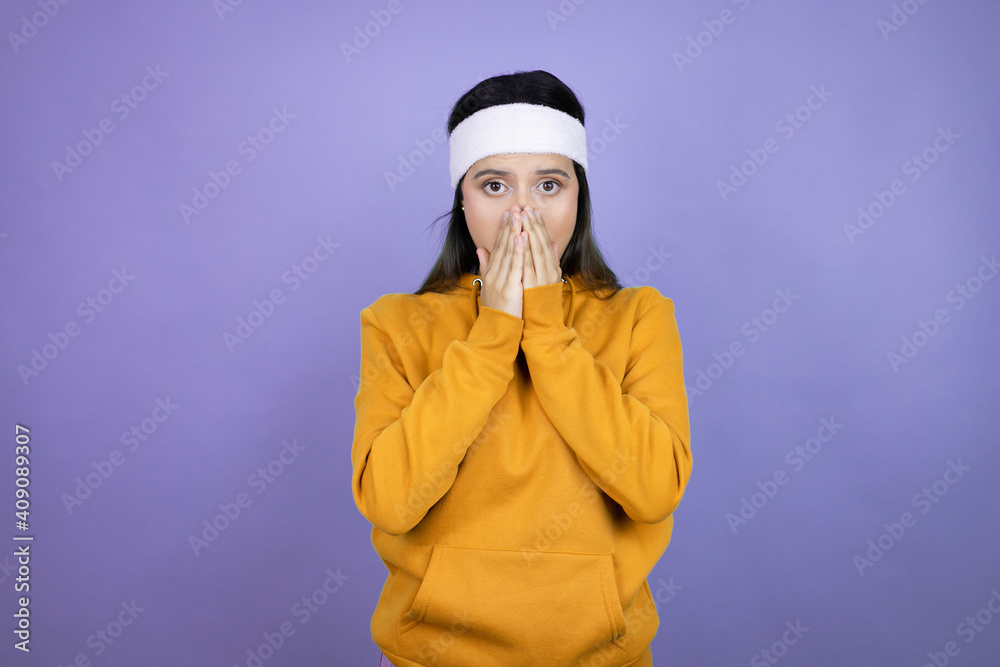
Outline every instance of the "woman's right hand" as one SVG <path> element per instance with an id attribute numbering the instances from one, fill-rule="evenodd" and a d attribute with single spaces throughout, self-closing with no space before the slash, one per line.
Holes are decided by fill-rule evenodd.
<path id="1" fill-rule="evenodd" d="M 481 285 L 481 305 L 505 311 L 517 317 L 522 317 L 524 239 L 519 229 L 515 228 L 512 214 L 509 210 L 502 221 L 492 252 L 488 251 L 484 248 L 477 248 L 476 253 L 479 258 Z"/>

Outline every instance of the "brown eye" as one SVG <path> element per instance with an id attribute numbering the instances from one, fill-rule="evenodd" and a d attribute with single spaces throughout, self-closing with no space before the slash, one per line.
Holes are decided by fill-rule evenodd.
<path id="1" fill-rule="evenodd" d="M 555 191 L 555 189 L 546 189 L 544 185 L 551 184 L 557 187 L 560 185 L 558 181 L 552 180 L 548 180 L 550 181 L 545 181 L 543 184 L 543 190 L 547 193 L 551 193 Z"/>

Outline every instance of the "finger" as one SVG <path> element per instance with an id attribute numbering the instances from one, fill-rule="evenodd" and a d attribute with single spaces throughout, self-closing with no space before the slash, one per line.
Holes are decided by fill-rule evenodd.
<path id="1" fill-rule="evenodd" d="M 524 222 L 525 216 L 524 212 L 516 209 L 512 216 L 513 226 L 515 233 L 520 233 L 524 228 Z"/>
<path id="2" fill-rule="evenodd" d="M 548 243 L 548 234 L 544 219 L 541 211 L 535 209 L 535 217 L 537 221 L 541 227 L 542 234 L 546 239 Z"/>
<path id="3" fill-rule="evenodd" d="M 561 278 L 562 272 L 560 266 L 559 256 L 556 250 L 556 245 L 552 240 L 548 233 L 547 228 L 540 213 L 538 215 L 541 236 L 544 240 L 544 248 L 552 248 L 551 254 L 545 252 L 551 259 L 551 264 L 555 278 Z"/>
<path id="4" fill-rule="evenodd" d="M 546 247 L 551 244 L 551 239 L 548 234 L 546 225 L 540 211 L 535 210 L 536 214 L 535 219 L 540 238 L 544 241 L 544 245 L 541 247 Z"/>
<path id="5" fill-rule="evenodd" d="M 494 252 L 491 256 L 491 265 L 502 270 L 505 257 L 510 253 L 509 247 L 511 230 L 509 224 L 502 223 L 497 236 Z M 495 274 L 491 274 L 490 280 L 495 280 L 498 276 Z M 500 275 L 503 275 L 501 271 Z"/>
<path id="6" fill-rule="evenodd" d="M 537 275 L 534 255 L 536 251 L 531 242 L 531 236 L 529 232 L 530 221 L 525 213 L 525 221 L 523 226 L 522 237 L 525 248 L 524 255 L 525 255 L 522 281 L 523 285 L 528 285 L 535 286 L 537 282 Z"/>
<path id="7" fill-rule="evenodd" d="M 533 258 L 534 266 L 536 274 L 539 278 L 549 279 L 554 273 L 554 255 L 551 250 L 549 243 L 544 235 L 544 225 L 536 219 L 529 225 L 530 242 L 533 248 L 537 248 L 538 252 Z"/>
<path id="8" fill-rule="evenodd" d="M 508 210 L 509 218 L 513 224 L 515 232 L 520 232 L 523 226 L 520 220 L 521 214 L 519 207 L 515 206 Z"/>
<path id="9" fill-rule="evenodd" d="M 523 243 L 525 244 L 524 261 L 524 281 L 529 284 L 534 285 L 537 281 L 537 276 L 534 261 L 535 248 L 530 241 L 530 234 L 523 232 Z"/>
<path id="10" fill-rule="evenodd" d="M 507 225 L 508 229 L 507 238 L 504 248 L 504 254 L 499 269 L 499 274 L 500 280 L 504 281 L 504 284 L 509 284 L 511 267 L 514 256 L 518 253 L 514 243 L 516 236 L 511 225 Z"/>
<path id="11" fill-rule="evenodd" d="M 524 265 L 524 260 L 527 249 L 525 246 L 525 239 L 518 237 L 518 242 L 514 256 L 509 276 L 509 280 L 512 282 L 520 278 L 523 283 Z"/>
<path id="12" fill-rule="evenodd" d="M 503 236 L 508 218 L 507 214 L 505 214 L 501 221 L 500 227 L 498 230 L 494 245 L 492 252 L 495 253 L 499 249 L 503 249 Z"/>

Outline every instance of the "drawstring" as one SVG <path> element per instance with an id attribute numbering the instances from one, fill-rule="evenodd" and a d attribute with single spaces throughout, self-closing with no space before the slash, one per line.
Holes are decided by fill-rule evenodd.
<path id="1" fill-rule="evenodd" d="M 482 282 L 481 278 L 477 277 L 472 282 L 471 298 L 475 307 L 476 318 L 478 319 L 480 307 L 480 299 Z M 564 276 L 561 280 L 564 283 L 568 283 L 570 288 L 570 303 L 568 327 L 572 327 L 574 312 L 573 308 L 575 296 L 575 287 L 572 280 Z"/>
<path id="2" fill-rule="evenodd" d="M 569 320 L 567 324 L 568 327 L 572 328 L 574 313 L 573 305 L 574 307 L 575 288 L 571 279 L 565 277 L 561 280 L 565 283 L 569 283 L 570 289 L 570 297 Z"/>
<path id="3" fill-rule="evenodd" d="M 473 280 L 473 287 L 471 291 L 472 298 L 475 308 L 476 319 L 479 315 L 479 301 L 480 289 L 482 284 L 482 280 L 478 277 Z"/>

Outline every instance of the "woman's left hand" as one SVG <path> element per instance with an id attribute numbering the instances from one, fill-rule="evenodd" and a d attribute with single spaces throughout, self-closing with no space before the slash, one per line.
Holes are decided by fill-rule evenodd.
<path id="1" fill-rule="evenodd" d="M 556 252 L 555 243 L 549 238 L 546 227 L 539 211 L 527 206 L 520 214 L 522 225 L 521 242 L 526 241 L 522 281 L 523 289 L 555 283 L 562 281 L 562 272 Z"/>

